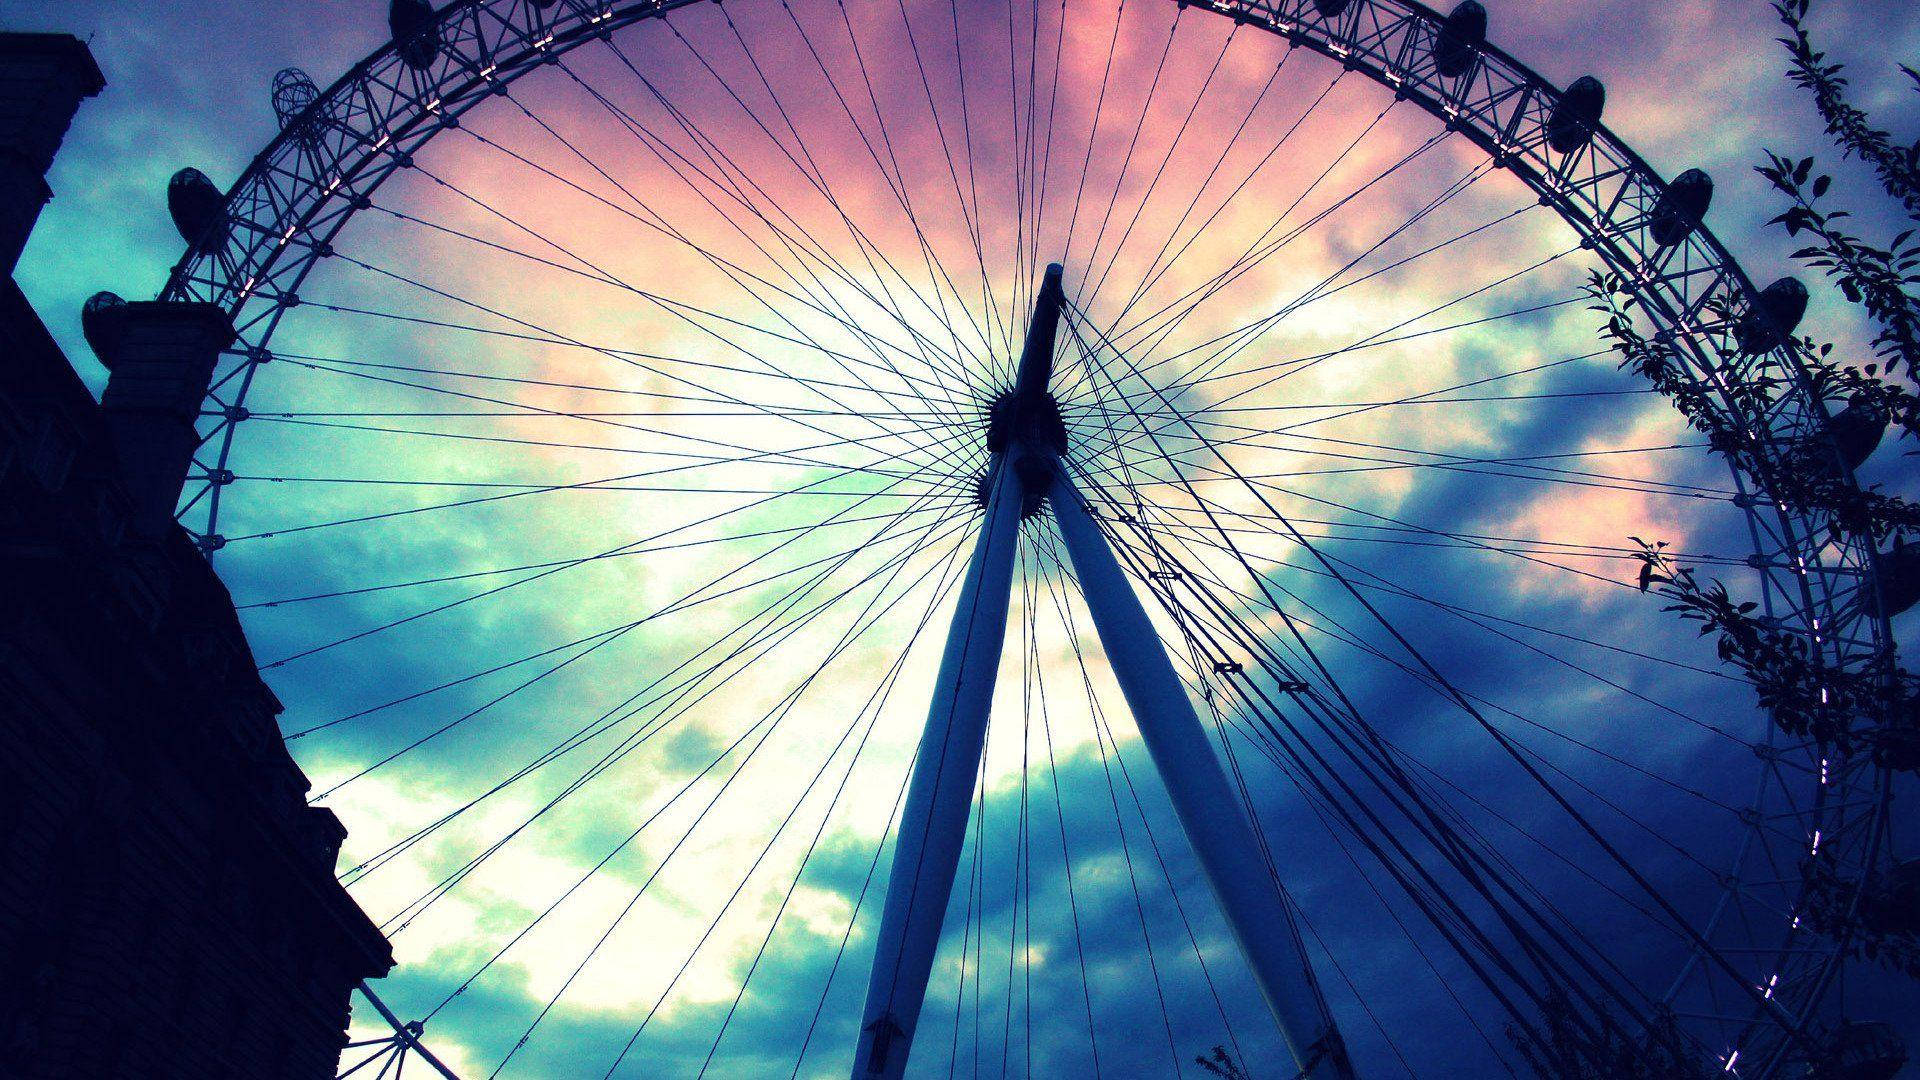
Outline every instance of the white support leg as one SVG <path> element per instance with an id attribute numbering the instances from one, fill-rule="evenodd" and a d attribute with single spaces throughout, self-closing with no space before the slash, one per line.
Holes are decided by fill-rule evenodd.
<path id="1" fill-rule="evenodd" d="M 986 516 L 962 586 L 903 811 L 852 1075 L 857 1080 L 894 1080 L 904 1073 L 964 841 L 1005 634 L 1023 494 L 1014 466 L 1019 452 L 997 454 Z"/>
<path id="2" fill-rule="evenodd" d="M 1302 948 L 1288 902 L 1259 860 L 1253 831 L 1155 629 L 1076 488 L 1059 468 L 1048 500 L 1103 646 L 1147 749 L 1167 787 L 1178 818 L 1303 1075 L 1348 1080 L 1354 1075 Z"/>

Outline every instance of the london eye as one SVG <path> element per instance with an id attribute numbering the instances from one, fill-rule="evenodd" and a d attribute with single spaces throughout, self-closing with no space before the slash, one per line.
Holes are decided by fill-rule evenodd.
<path id="1" fill-rule="evenodd" d="M 1750 278 L 1707 227 L 1714 180 L 1664 151 L 1645 158 L 1609 131 L 1600 78 L 1555 85 L 1497 45 L 1505 10 L 1396 0 L 990 1 L 393 0 L 388 43 L 326 87 L 291 69 L 272 88 L 280 133 L 229 186 L 183 169 L 166 194 L 185 247 L 162 298 L 218 305 L 238 333 L 214 370 L 179 519 L 231 588 L 301 764 L 353 831 L 341 879 L 397 946 L 399 972 L 367 992 L 340 1075 L 555 1076 L 1446 1076 L 1553 1075 L 1555 1061 L 1658 1060 L 1676 1076 L 1800 1077 L 1835 1039 L 1859 1044 L 1845 1077 L 1889 1076 L 1870 1027 L 1835 1019 L 1850 950 L 1811 914 L 1817 888 L 1856 898 L 1892 874 L 1888 761 L 1781 731 L 1689 626 L 1643 596 L 1635 537 L 1664 540 L 1663 559 L 1748 587 L 1773 625 L 1837 678 L 1885 656 L 1914 571 L 1775 490 L 1809 454 L 1847 478 L 1879 439 L 1810 380 L 1794 337 L 1806 290 Z M 1752 439 L 1753 455 L 1721 454 L 1595 332 L 1609 306 L 1682 360 L 1669 385 Z M 111 367 L 117 298 L 89 305 L 87 334 Z"/>

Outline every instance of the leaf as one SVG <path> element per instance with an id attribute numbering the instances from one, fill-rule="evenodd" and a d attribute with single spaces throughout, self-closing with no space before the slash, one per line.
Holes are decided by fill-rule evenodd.
<path id="1" fill-rule="evenodd" d="M 1825 195 L 1831 184 L 1832 179 L 1830 175 L 1823 174 L 1814 181 L 1812 188 L 1812 194 L 1815 199 L 1819 198 Z"/>

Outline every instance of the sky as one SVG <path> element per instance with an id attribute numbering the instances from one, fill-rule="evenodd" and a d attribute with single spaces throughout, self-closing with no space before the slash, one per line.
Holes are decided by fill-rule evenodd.
<path id="1" fill-rule="evenodd" d="M 784 9 L 743 1 L 632 29 L 525 80 L 430 145 L 354 219 L 278 327 L 228 460 L 217 556 L 314 792 L 352 831 L 339 869 L 402 961 L 381 991 L 464 1076 L 839 1075 L 852 1050 L 897 810 L 974 522 L 983 401 L 1006 380 L 1038 263 L 1063 260 L 1073 305 L 1057 380 L 1083 487 L 1146 525 L 1131 550 L 1195 623 L 1155 614 L 1255 813 L 1273 870 L 1299 903 L 1309 955 L 1366 1076 L 1484 1077 L 1515 1061 L 1497 1007 L 1357 844 L 1297 762 L 1278 755 L 1212 661 L 1283 655 L 1373 723 L 1396 761 L 1637 985 L 1689 994 L 1675 937 L 1471 719 L 1424 684 L 1391 625 L 1552 776 L 1693 920 L 1711 917 L 1717 876 L 1736 856 L 1764 721 L 1689 631 L 1633 590 L 1628 537 L 1658 538 L 1735 585 L 1751 543 L 1721 464 L 1603 354 L 1579 289 L 1591 262 L 1521 186 L 1372 83 L 1203 13 L 1147 3 L 1050 7 L 1008 67 L 1007 7 L 882 2 Z M 1026 523 L 983 778 L 909 1075 L 1201 1075 L 1190 1059 L 1225 1044 L 1259 1077 L 1291 1075 L 1041 518 Z M 289 65 L 326 84 L 381 43 L 381 3 L 0 1 L 0 23 L 88 37 L 109 84 L 76 118 L 18 279 L 94 388 L 106 378 L 78 335 L 79 304 L 97 289 L 153 295 L 182 247 L 164 208 L 167 176 L 191 164 L 226 186 L 278 129 L 267 87 Z M 1765 149 L 1831 159 L 1808 103 L 1788 86 L 1763 3 L 1498 4 L 1491 38 L 1553 81 L 1602 77 L 1611 127 L 1665 175 L 1701 166 L 1720 184 L 1709 223 L 1759 282 L 1787 273 L 1792 246 L 1752 165 Z M 1849 65 L 1859 102 L 1910 138 L 1920 112 L 1893 63 L 1920 53 L 1920 30 L 1897 3 L 1828 3 L 1815 23 Z M 1864 972 L 1846 988 L 1857 1017 L 1916 1015 L 1911 987 Z M 1060 74 L 1045 128 L 1022 121 L 1020 64 L 1052 70 Z M 1301 711 L 1280 743 L 1333 756 L 1324 778 L 1367 783 Z M 1818 289 L 1808 328 L 1856 348 L 1861 325 L 1838 298 Z M 1897 454 L 1882 452 L 1868 478 L 1901 485 Z M 1392 816 L 1371 788 L 1352 805 Z"/>

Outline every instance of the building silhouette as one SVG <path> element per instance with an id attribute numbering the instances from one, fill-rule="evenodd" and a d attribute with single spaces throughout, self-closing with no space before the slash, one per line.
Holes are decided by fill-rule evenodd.
<path id="1" fill-rule="evenodd" d="M 197 442 L 193 427 L 213 364 L 233 336 L 225 314 L 213 305 L 149 302 L 119 308 L 102 355 L 112 375 L 97 404 L 12 279 L 14 266 L 49 192 L 44 176 L 78 106 L 105 84 L 86 46 L 68 35 L 0 34 L 0 398 L 0 1078 L 331 1078 L 343 1043 L 352 986 L 393 966 L 388 943 L 337 883 L 333 865 L 345 831 L 331 812 L 305 803 L 309 782 L 288 755 L 275 720 L 281 706 L 259 677 L 227 591 L 172 516 Z"/>

